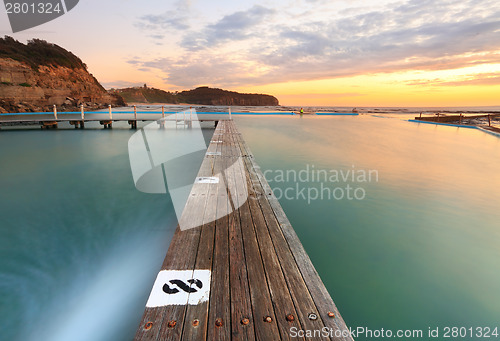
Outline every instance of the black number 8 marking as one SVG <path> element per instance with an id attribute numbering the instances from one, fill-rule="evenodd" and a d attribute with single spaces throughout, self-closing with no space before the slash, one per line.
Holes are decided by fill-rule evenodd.
<path id="1" fill-rule="evenodd" d="M 194 293 L 196 292 L 203 287 L 203 285 L 201 281 L 197 279 L 190 279 L 186 281 L 191 285 L 195 284 L 198 288 L 198 289 L 191 287 L 182 281 L 177 279 L 176 279 L 168 281 L 173 285 L 175 285 L 182 290 L 187 293 Z M 163 289 L 164 292 L 168 294 L 175 294 L 181 291 L 178 290 L 180 289 L 174 288 L 176 287 L 170 288 L 169 284 L 164 284 Z"/>

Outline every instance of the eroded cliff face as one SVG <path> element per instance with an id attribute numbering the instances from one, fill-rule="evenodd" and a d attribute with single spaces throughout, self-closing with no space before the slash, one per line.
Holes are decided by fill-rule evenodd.
<path id="1" fill-rule="evenodd" d="M 82 103 L 87 110 L 102 108 L 110 104 L 114 106 L 124 105 L 123 100 L 118 96 L 109 94 L 88 71 L 83 68 L 70 68 L 59 66 L 50 66 L 40 65 L 36 71 L 26 64 L 9 58 L 0 58 L 0 112 L 49 112 L 53 110 L 53 105 L 57 106 L 59 111 L 66 111 L 77 110 Z"/>

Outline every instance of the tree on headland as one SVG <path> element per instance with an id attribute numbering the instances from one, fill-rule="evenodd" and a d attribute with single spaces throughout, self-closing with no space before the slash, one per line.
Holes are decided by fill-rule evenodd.
<path id="1" fill-rule="evenodd" d="M 33 70 L 38 71 L 39 66 L 58 66 L 67 67 L 73 69 L 87 69 L 87 66 L 83 63 L 81 59 L 76 56 L 72 53 L 57 45 L 38 39 L 29 40 L 27 44 L 22 43 L 9 36 L 5 36 L 4 38 L 0 38 L 0 58 L 9 58 L 28 64 Z"/>

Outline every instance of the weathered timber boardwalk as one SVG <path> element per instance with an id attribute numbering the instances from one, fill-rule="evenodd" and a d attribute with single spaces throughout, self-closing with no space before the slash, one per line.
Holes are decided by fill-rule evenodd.
<path id="1" fill-rule="evenodd" d="M 194 184 L 180 221 L 187 220 L 200 226 L 182 231 L 178 226 L 155 284 L 136 334 L 135 340 L 293 340 L 313 339 L 318 340 L 353 340 L 350 336 L 339 336 L 347 328 L 333 301 L 321 280 L 280 205 L 275 197 L 233 121 L 220 121 L 217 127 L 197 177 L 209 180 Z M 292 330 L 319 331 L 326 326 L 333 337 L 293 337 Z"/>

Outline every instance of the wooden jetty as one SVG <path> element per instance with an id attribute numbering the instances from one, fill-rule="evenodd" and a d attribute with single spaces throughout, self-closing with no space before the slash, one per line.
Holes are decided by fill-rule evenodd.
<path id="1" fill-rule="evenodd" d="M 346 325 L 259 167 L 233 121 L 220 121 L 217 127 L 198 174 L 198 179 L 209 179 L 194 184 L 180 221 L 189 220 L 199 227 L 181 230 L 178 225 L 148 301 L 134 340 L 212 340 L 216 341 L 233 340 L 352 340 Z M 298 331 L 309 331 L 316 334 L 305 336 Z M 231 167 L 239 162 L 242 167 Z M 220 212 L 231 212 L 221 217 Z"/>
<path id="2" fill-rule="evenodd" d="M 216 122 L 231 119 L 231 115 L 224 113 L 214 113 L 199 115 L 189 110 L 179 113 L 166 113 L 163 107 L 161 111 L 154 111 L 138 112 L 136 107 L 131 111 L 121 111 L 113 112 L 111 106 L 107 112 L 84 112 L 83 108 L 78 112 L 60 112 L 54 107 L 54 113 L 36 113 L 0 114 L 0 127 L 23 126 L 29 126 L 38 125 L 43 129 L 57 129 L 60 123 L 67 122 L 76 129 L 85 129 L 85 123 L 97 122 L 106 129 L 111 129 L 114 122 L 127 122 L 132 129 L 137 129 L 138 122 L 157 121 L 157 120 L 183 122 L 189 123 L 194 120 L 202 122 Z"/>

